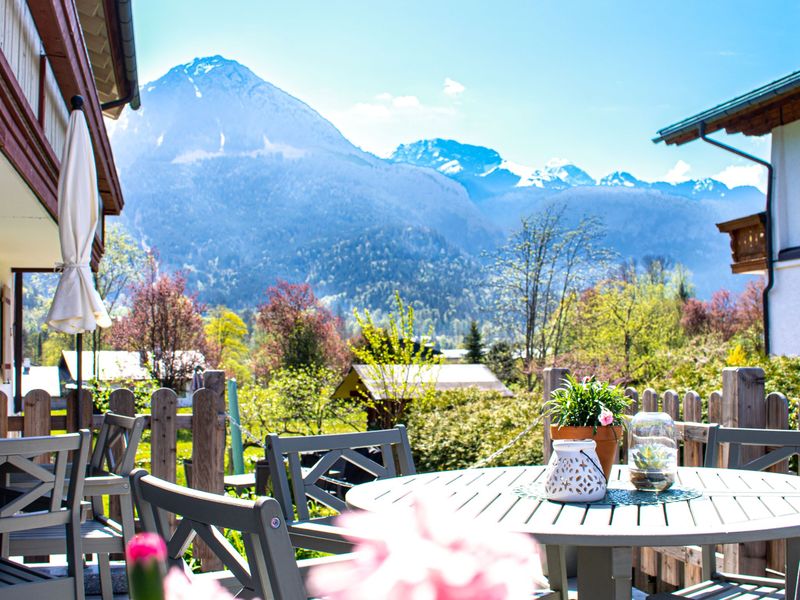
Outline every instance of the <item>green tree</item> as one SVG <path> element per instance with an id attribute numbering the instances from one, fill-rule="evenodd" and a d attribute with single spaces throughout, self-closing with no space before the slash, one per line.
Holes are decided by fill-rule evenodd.
<path id="1" fill-rule="evenodd" d="M 435 353 L 429 343 L 433 338 L 433 327 L 429 328 L 426 335 L 422 335 L 415 339 L 413 306 L 405 304 L 399 294 L 395 292 L 396 312 L 389 313 L 385 328 L 376 324 L 369 310 L 365 309 L 363 316 L 354 308 L 354 316 L 361 331 L 362 343 L 351 343 L 350 348 L 354 357 L 354 362 L 366 365 L 368 374 L 377 391 L 375 398 L 364 396 L 363 400 L 370 414 L 368 420 L 370 425 L 379 428 L 389 428 L 404 420 L 407 402 L 413 398 L 415 402 L 423 403 L 431 399 L 435 391 L 434 368 L 441 363 L 441 356 Z"/>
<path id="2" fill-rule="evenodd" d="M 532 389 L 534 371 L 544 367 L 548 359 L 559 354 L 564 339 L 566 318 L 578 291 L 594 280 L 598 271 L 609 257 L 609 253 L 600 243 L 604 233 L 598 219 L 585 217 L 575 226 L 567 223 L 564 209 L 551 204 L 535 215 L 522 219 L 520 229 L 514 232 L 495 255 L 490 280 L 495 297 L 495 311 L 499 319 L 506 324 L 515 339 L 521 340 L 524 354 L 524 365 L 528 391 Z"/>
<path id="3" fill-rule="evenodd" d="M 465 357 L 466 363 L 474 364 L 483 363 L 485 352 L 481 333 L 477 321 L 472 320 L 470 324 L 470 329 L 464 340 L 464 348 L 468 351 Z"/>
<path id="4" fill-rule="evenodd" d="M 502 381 L 507 384 L 519 381 L 519 371 L 517 367 L 517 362 L 514 356 L 513 347 L 507 341 L 500 341 L 493 344 L 489 349 L 485 358 L 485 363 L 494 374 Z"/>
<path id="5" fill-rule="evenodd" d="M 208 365 L 225 370 L 228 377 L 234 377 L 241 384 L 249 381 L 252 377 L 248 364 L 248 348 L 245 342 L 248 331 L 246 324 L 237 314 L 222 306 L 213 309 L 206 318 L 204 326 L 208 350 L 206 358 Z"/>

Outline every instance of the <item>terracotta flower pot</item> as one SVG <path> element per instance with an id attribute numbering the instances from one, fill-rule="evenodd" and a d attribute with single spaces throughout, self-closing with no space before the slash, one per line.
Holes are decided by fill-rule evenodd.
<path id="1" fill-rule="evenodd" d="M 593 427 L 559 426 L 551 424 L 550 429 L 551 439 L 593 439 L 596 443 L 596 451 L 607 481 L 609 479 L 611 469 L 618 452 L 619 443 L 622 439 L 623 430 L 622 426 L 598 426 L 595 434 Z"/>

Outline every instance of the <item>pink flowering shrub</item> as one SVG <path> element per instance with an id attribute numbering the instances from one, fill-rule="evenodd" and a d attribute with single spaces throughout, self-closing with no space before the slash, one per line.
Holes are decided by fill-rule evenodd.
<path id="1" fill-rule="evenodd" d="M 358 512 L 344 513 L 336 523 L 352 533 L 352 541 L 357 542 L 353 561 L 317 566 L 312 570 L 308 582 L 309 593 L 319 595 L 331 600 L 527 600 L 535 589 L 544 585 L 538 547 L 529 536 L 502 531 L 476 521 L 462 521 L 428 501 L 417 500 L 413 510 L 399 510 L 391 514 L 377 514 Z"/>
<path id="2" fill-rule="evenodd" d="M 608 409 L 604 407 L 601 411 L 598 418 L 600 425 L 605 426 L 612 425 L 614 421 L 614 417 L 613 412 Z"/>

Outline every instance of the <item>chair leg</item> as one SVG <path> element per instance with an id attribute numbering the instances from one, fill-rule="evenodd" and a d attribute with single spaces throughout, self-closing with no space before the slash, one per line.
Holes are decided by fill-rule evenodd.
<path id="1" fill-rule="evenodd" d="M 98 553 L 98 568 L 100 583 L 102 600 L 113 600 L 113 583 L 110 565 L 110 557 L 108 553 Z"/>
<path id="2" fill-rule="evenodd" d="M 82 545 L 80 521 L 80 515 L 73 515 L 72 519 L 66 526 L 66 553 L 68 565 L 68 576 L 72 577 L 75 585 L 75 596 L 76 600 L 84 600 L 85 595 Z"/>

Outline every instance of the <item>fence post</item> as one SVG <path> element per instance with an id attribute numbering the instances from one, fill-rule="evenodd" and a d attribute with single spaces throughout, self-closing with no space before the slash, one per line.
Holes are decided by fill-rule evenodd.
<path id="1" fill-rule="evenodd" d="M 49 394 L 42 390 L 31 390 L 23 397 L 23 436 L 27 437 L 36 436 L 47 436 L 51 435 L 51 398 Z M 49 462 L 49 456 L 37 456 L 34 461 L 40 463 L 45 463 Z"/>
<path id="2" fill-rule="evenodd" d="M 767 412 L 764 388 L 765 374 L 761 368 L 745 367 L 732 367 L 723 369 L 722 418 L 722 425 L 729 427 L 752 428 L 765 428 Z M 724 571 L 761 576 L 766 575 L 766 562 L 767 546 L 766 542 L 753 542 L 745 544 L 726 545 L 724 553 Z M 740 448 L 740 460 L 745 463 L 763 454 L 763 447 L 752 446 Z M 727 453 L 724 454 L 725 464 L 727 467 Z"/>
<path id="3" fill-rule="evenodd" d="M 67 411 L 67 431 L 71 432 L 75 432 L 81 429 L 91 429 L 92 423 L 92 416 L 94 407 L 92 395 L 90 391 L 83 389 L 79 401 L 77 390 L 70 390 L 67 395 L 66 401 Z"/>
<path id="4" fill-rule="evenodd" d="M 684 587 L 684 563 L 676 558 L 660 555 L 661 567 L 661 585 L 665 583 L 671 586 Z M 664 391 L 662 403 L 663 407 L 663 412 L 669 414 L 673 421 L 680 421 L 680 401 L 678 393 L 673 390 Z"/>
<path id="5" fill-rule="evenodd" d="M 543 411 L 546 410 L 544 405 L 549 401 L 553 391 L 561 386 L 564 378 L 570 373 L 569 369 L 553 367 L 548 367 L 543 370 Z M 544 462 L 548 463 L 552 452 L 550 432 L 550 419 L 545 411 L 542 418 L 543 428 L 543 452 Z"/>
<path id="6" fill-rule="evenodd" d="M 228 399 L 230 416 L 232 425 L 230 433 L 231 441 L 231 459 L 233 474 L 239 475 L 244 473 L 244 461 L 240 414 L 239 409 L 237 383 L 236 379 L 230 379 L 227 384 L 228 390 Z"/>
<path id="7" fill-rule="evenodd" d="M 4 392 L 0 391 L 0 438 L 4 438 L 8 437 L 8 398 Z"/>
<path id="8" fill-rule="evenodd" d="M 162 388 L 155 391 L 151 397 L 151 470 L 153 475 L 172 483 L 176 483 L 177 424 L 176 418 L 177 410 L 177 396 L 173 390 L 166 388 Z"/>
<path id="9" fill-rule="evenodd" d="M 655 584 L 656 588 L 659 584 L 658 580 L 652 581 L 659 576 L 659 554 L 651 548 L 641 548 L 639 562 L 640 569 L 643 575 L 640 579 L 642 584 L 649 586 Z M 659 408 L 659 394 L 653 388 L 647 388 L 642 392 L 641 405 L 642 411 L 647 412 L 658 412 Z M 645 580 L 650 578 L 650 582 Z"/>
<path id="10" fill-rule="evenodd" d="M 204 387 L 193 394 L 193 406 L 192 429 L 193 436 L 192 453 L 192 487 L 217 494 L 223 494 L 224 487 L 225 421 L 225 372 L 216 370 L 208 370 L 203 373 Z M 221 560 L 204 544 L 196 540 L 194 546 L 195 555 L 201 560 L 202 571 L 214 571 L 223 569 Z"/>
<path id="11" fill-rule="evenodd" d="M 117 414 L 131 417 L 135 415 L 135 397 L 133 392 L 128 389 L 115 389 L 109 396 L 109 410 Z M 110 518 L 118 523 L 122 523 L 122 514 L 119 496 L 111 495 L 109 498 L 109 514 Z M 114 455 L 115 460 L 119 460 L 122 456 L 123 448 L 123 444 L 120 439 L 111 446 L 111 451 Z"/>

